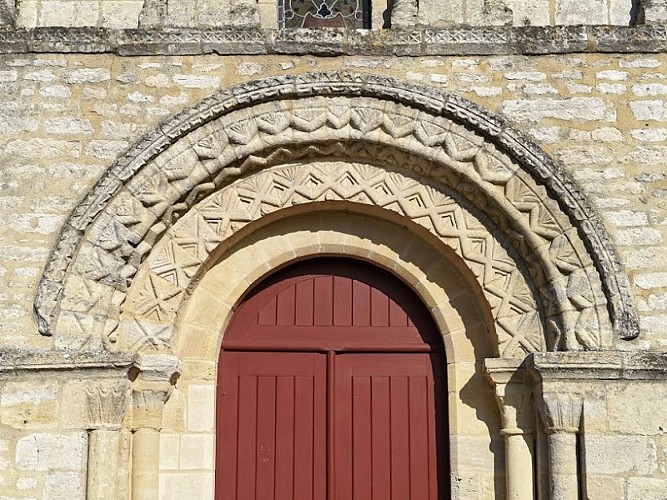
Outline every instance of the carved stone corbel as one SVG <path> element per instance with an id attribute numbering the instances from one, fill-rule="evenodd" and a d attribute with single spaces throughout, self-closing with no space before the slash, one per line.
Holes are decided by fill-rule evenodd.
<path id="1" fill-rule="evenodd" d="M 14 6 L 14 2 L 9 3 L 4 0 L 0 0 L 0 26 L 14 26 L 16 23 L 16 9 Z"/>
<path id="2" fill-rule="evenodd" d="M 163 26 L 167 19 L 167 0 L 145 0 L 139 17 L 139 27 L 146 28 Z"/>
<path id="3" fill-rule="evenodd" d="M 260 27 L 260 18 L 256 0 L 233 0 L 232 2 L 230 16 L 231 21 L 234 26 L 251 27 Z"/>
<path id="4" fill-rule="evenodd" d="M 544 424 L 548 439 L 550 498 L 554 500 L 578 500 L 579 494 L 577 443 L 577 435 L 579 431 L 583 410 L 583 398 L 579 393 L 545 392 L 538 399 L 538 408 Z"/>
<path id="5" fill-rule="evenodd" d="M 125 415 L 128 403 L 129 382 L 126 378 L 119 380 L 106 380 L 89 383 L 85 386 L 89 427 L 87 498 L 93 500 L 115 499 L 120 443 L 120 431 L 122 422 Z"/>
<path id="6" fill-rule="evenodd" d="M 513 500 L 532 500 L 534 488 L 533 466 L 534 456 L 534 434 L 535 414 L 532 402 L 531 376 L 521 367 L 522 359 L 487 359 L 485 362 L 486 374 L 495 390 L 496 399 L 500 413 L 502 428 L 501 433 L 505 440 L 505 455 L 507 498 Z"/>

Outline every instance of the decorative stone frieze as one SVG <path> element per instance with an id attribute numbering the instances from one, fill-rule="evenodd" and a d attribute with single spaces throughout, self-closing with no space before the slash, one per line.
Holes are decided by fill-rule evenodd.
<path id="1" fill-rule="evenodd" d="M 186 111 L 151 134 L 115 164 L 76 210 L 67 225 L 40 284 L 36 304 L 41 332 L 54 334 L 53 322 L 81 312 L 76 307 L 65 312 L 60 298 L 77 296 L 81 280 L 94 283 L 95 293 L 118 296 L 107 312 L 100 316 L 99 329 L 87 329 L 88 335 L 113 334 L 128 286 L 156 240 L 200 199 L 230 182 L 233 178 L 289 161 L 340 156 L 365 159 L 401 168 L 408 166 L 417 174 L 451 186 L 504 232 L 508 241 L 529 266 L 538 265 L 534 277 L 544 308 L 548 332 L 545 341 L 548 349 L 597 349 L 609 342 L 606 332 L 610 319 L 622 339 L 637 335 L 637 318 L 626 277 L 602 223 L 570 177 L 546 155 L 500 120 L 460 97 L 373 76 L 334 73 L 284 77 L 244 84 L 210 98 L 193 110 Z M 182 276 L 194 275 L 201 261 L 196 255 L 174 269 L 176 280 L 157 295 L 164 304 L 178 297 Z M 160 320 L 139 325 L 160 343 L 168 345 L 169 327 Z M 65 345 L 76 340 L 75 324 L 69 322 L 66 333 L 61 326 L 58 334 Z M 402 101 L 402 105 L 387 103 L 384 98 Z M 375 97 L 353 97 L 361 94 Z"/>
<path id="2" fill-rule="evenodd" d="M 159 8 L 162 4 L 158 1 L 153 8 L 144 10 L 140 18 L 142 29 L 111 30 L 91 27 L 81 28 L 61 28 L 3 29 L 0 23 L 0 53 L 113 53 L 121 55 L 192 55 L 215 54 L 236 55 L 259 54 L 330 54 L 350 55 L 367 54 L 391 56 L 397 55 L 427 56 L 432 55 L 561 54 L 587 52 L 610 53 L 657 53 L 667 51 L 667 32 L 660 22 L 629 28 L 622 26 L 487 26 L 438 28 L 412 27 L 393 30 L 356 31 L 303 29 L 295 30 L 277 30 L 241 27 L 174 28 L 170 27 L 155 29 L 151 23 L 160 19 Z M 4 19 L 12 19 L 6 13 Z"/>
<path id="3" fill-rule="evenodd" d="M 134 282 L 124 310 L 127 318 L 119 332 L 119 348 L 149 350 L 155 346 L 168 347 L 170 339 L 162 337 L 163 332 L 171 333 L 173 324 L 193 278 L 201 273 L 201 265 L 218 246 L 248 224 L 282 208 L 320 201 L 348 201 L 356 204 L 377 206 L 398 214 L 437 234 L 443 243 L 459 254 L 470 268 L 484 269 L 474 274 L 488 295 L 496 325 L 500 352 L 507 355 L 545 349 L 541 320 L 541 302 L 536 302 L 531 291 L 535 285 L 524 277 L 528 273 L 519 258 L 505 250 L 508 245 L 497 230 L 484 226 L 490 223 L 480 219 L 474 207 L 454 192 L 441 186 L 419 184 L 414 177 L 403 172 L 383 169 L 373 165 L 338 162 L 309 162 L 307 166 L 296 164 L 266 169 L 211 195 L 183 216 L 165 235 L 142 267 Z M 524 325 L 521 330 L 510 325 Z"/>

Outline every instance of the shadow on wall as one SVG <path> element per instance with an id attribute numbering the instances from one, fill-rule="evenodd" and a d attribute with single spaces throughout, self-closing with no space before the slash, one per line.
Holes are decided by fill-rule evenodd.
<path id="1" fill-rule="evenodd" d="M 629 26 L 643 25 L 645 22 L 645 17 L 644 8 L 640 0 L 632 0 L 632 4 L 630 12 L 630 19 Z"/>

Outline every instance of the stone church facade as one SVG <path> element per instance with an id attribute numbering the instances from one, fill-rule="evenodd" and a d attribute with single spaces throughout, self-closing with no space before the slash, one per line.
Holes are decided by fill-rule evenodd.
<path id="1" fill-rule="evenodd" d="M 382 270 L 408 287 L 430 313 L 442 340 L 446 439 L 437 442 L 448 482 L 433 499 L 667 499 L 667 96 L 667 7 L 664 1 L 483 0 L 350 2 L 361 26 L 326 28 L 337 8 L 322 1 L 303 15 L 305 28 L 290 27 L 299 13 L 289 0 L 25 0 L 0 2 L 0 436 L 0 499 L 213 499 L 225 445 L 220 438 L 220 352 L 235 312 L 263 281 L 295 263 L 327 256 Z"/>

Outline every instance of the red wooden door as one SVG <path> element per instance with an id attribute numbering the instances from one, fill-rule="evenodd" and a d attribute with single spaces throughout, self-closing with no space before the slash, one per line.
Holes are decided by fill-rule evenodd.
<path id="1" fill-rule="evenodd" d="M 436 500 L 448 498 L 445 388 L 443 347 L 429 313 L 409 289 L 387 273 L 350 260 L 318 259 L 301 263 L 273 275 L 251 292 L 236 312 L 225 336 L 219 367 L 216 497 L 221 499 L 252 500 L 302 499 L 325 500 Z"/>
<path id="2" fill-rule="evenodd" d="M 326 442 L 326 358 L 323 354 L 306 353 L 223 352 L 220 360 L 221 372 L 218 394 L 219 421 L 218 430 L 216 497 L 225 500 L 324 500 L 326 496 L 326 449 L 322 444 Z"/>
<path id="3" fill-rule="evenodd" d="M 333 431 L 335 488 L 335 499 L 402 500 L 438 500 L 438 468 L 436 446 L 436 415 L 435 392 L 432 364 L 429 354 L 393 354 L 344 354 L 336 357 L 334 391 L 334 417 L 335 427 Z"/>

